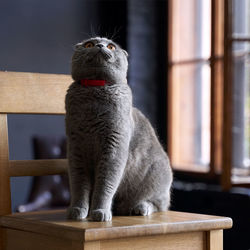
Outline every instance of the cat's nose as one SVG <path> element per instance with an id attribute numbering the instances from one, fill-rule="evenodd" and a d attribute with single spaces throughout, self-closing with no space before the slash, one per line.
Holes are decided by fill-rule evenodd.
<path id="1" fill-rule="evenodd" d="M 104 45 L 99 43 L 100 44 L 96 44 L 96 46 L 100 48 L 104 47 Z"/>

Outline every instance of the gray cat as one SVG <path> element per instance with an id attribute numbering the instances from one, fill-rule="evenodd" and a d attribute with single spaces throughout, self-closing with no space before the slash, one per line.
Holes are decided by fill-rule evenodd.
<path id="1" fill-rule="evenodd" d="M 105 38 L 96 37 L 82 42 L 76 45 L 74 54 L 72 58 L 72 76 L 74 81 L 68 90 L 66 97 L 66 131 L 68 139 L 68 154 L 71 195 L 71 204 L 67 211 L 68 219 L 82 220 L 89 215 L 95 221 L 108 221 L 112 219 L 112 212 L 116 215 L 148 215 L 154 212 L 167 210 L 170 203 L 170 189 L 172 181 L 172 173 L 167 155 L 160 144 L 150 123 L 140 111 L 132 106 L 132 97 L 131 90 L 127 83 L 128 53 L 112 41 Z"/>

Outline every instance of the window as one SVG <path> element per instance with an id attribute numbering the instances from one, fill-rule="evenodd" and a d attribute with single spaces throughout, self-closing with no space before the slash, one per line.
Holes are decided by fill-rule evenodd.
<path id="1" fill-rule="evenodd" d="M 200 171 L 207 171 L 209 163 L 210 155 L 210 94 L 211 90 L 210 81 L 210 68 L 209 61 L 211 53 L 211 31 L 210 0 L 199 1 L 195 0 L 187 1 L 181 0 L 171 1 L 170 11 L 172 15 L 171 22 L 171 42 L 169 66 L 169 71 L 171 79 L 169 83 L 171 102 L 170 104 L 171 108 L 170 114 L 171 130 L 169 134 L 171 135 L 171 158 L 172 162 L 176 168 L 184 169 L 195 168 Z"/>
<path id="2" fill-rule="evenodd" d="M 227 0 L 223 1 L 211 0 L 168 0 L 168 26 L 168 56 L 168 150 L 173 167 L 176 171 L 195 172 L 202 173 L 211 178 L 221 175 L 221 183 L 226 190 L 233 184 L 246 183 L 250 173 L 250 64 L 249 60 L 250 42 L 250 0 Z"/>
<path id="3" fill-rule="evenodd" d="M 250 175 L 250 0 L 233 0 L 230 7 L 232 10 L 232 30 L 230 35 L 231 37 L 231 50 L 232 58 L 231 62 L 233 70 L 232 85 L 232 101 L 233 105 L 232 122 L 232 146 L 233 150 L 232 161 L 232 183 L 241 183 L 248 182 Z"/>

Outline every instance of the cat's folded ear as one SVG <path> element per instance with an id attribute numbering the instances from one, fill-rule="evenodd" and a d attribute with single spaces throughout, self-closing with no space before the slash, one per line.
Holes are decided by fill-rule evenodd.
<path id="1" fill-rule="evenodd" d="M 73 46 L 74 50 L 75 50 L 79 49 L 82 45 L 82 43 L 78 43 Z"/>
<path id="2" fill-rule="evenodd" d="M 128 54 L 126 50 L 122 50 L 126 57 L 128 57 Z"/>

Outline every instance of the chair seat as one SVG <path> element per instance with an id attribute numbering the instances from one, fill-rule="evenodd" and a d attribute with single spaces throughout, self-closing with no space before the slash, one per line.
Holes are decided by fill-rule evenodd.
<path id="1" fill-rule="evenodd" d="M 94 222 L 87 219 L 83 221 L 71 221 L 66 219 L 66 214 L 65 210 L 57 210 L 55 211 L 44 211 L 14 214 L 1 217 L 0 223 L 3 228 L 7 242 L 4 249 L 10 250 L 19 249 L 23 249 L 27 250 L 32 249 L 38 250 L 43 249 L 49 250 L 50 249 L 113 249 L 187 249 L 188 244 L 194 249 L 203 249 L 204 243 L 204 234 L 211 231 L 229 228 L 233 225 L 231 218 L 178 212 L 172 211 L 155 213 L 149 216 L 127 216 L 113 217 L 112 221 L 108 222 Z M 171 242 L 168 247 L 176 241 L 180 246 L 180 242 L 184 243 L 185 248 L 177 248 L 175 245 L 174 248 L 162 248 L 161 242 L 168 240 Z M 141 244 L 145 246 L 141 248 Z M 121 248 L 117 248 L 118 244 Z"/>

